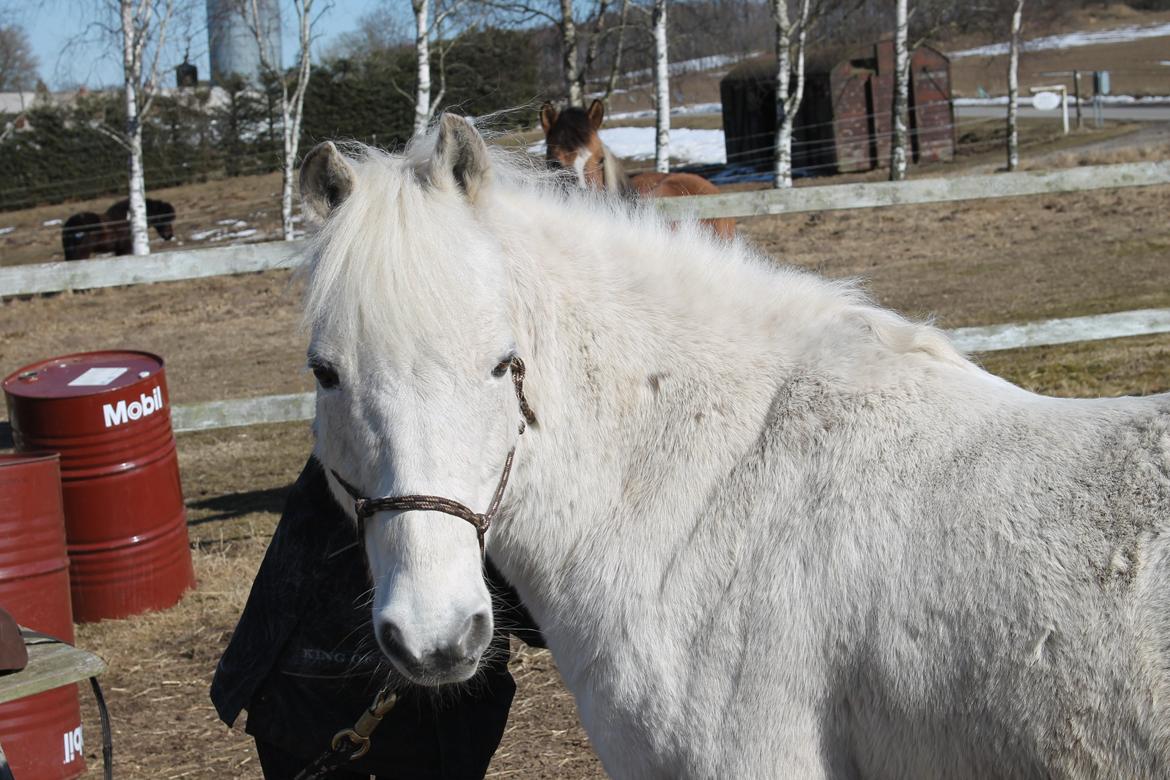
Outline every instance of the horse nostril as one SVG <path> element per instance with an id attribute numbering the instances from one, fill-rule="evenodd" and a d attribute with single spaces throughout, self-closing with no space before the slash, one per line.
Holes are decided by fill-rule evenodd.
<path id="1" fill-rule="evenodd" d="M 490 642 L 491 628 L 491 614 L 489 610 L 481 610 L 470 617 L 467 622 L 465 631 L 459 641 L 459 646 L 465 655 L 470 656 L 478 653 Z"/>
<path id="2" fill-rule="evenodd" d="M 389 657 L 403 661 L 411 660 L 415 657 L 407 651 L 402 636 L 401 630 L 392 621 L 385 621 L 379 626 L 377 637 L 384 653 Z"/>

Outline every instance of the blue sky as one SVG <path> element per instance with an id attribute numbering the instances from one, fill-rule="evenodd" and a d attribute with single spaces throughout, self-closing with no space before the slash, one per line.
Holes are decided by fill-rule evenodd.
<path id="1" fill-rule="evenodd" d="M 53 90 L 81 83 L 92 88 L 120 83 L 121 79 L 120 55 L 109 47 L 95 41 L 101 35 L 91 24 L 100 16 L 101 0 L 45 0 L 6 7 L 3 22 L 14 22 L 23 26 L 28 33 L 35 53 L 39 60 L 41 77 Z M 163 66 L 169 71 L 163 85 L 172 86 L 171 67 L 181 61 L 187 39 L 191 40 L 191 60 L 199 66 L 201 79 L 209 72 L 206 54 L 205 0 L 176 0 L 192 4 L 194 13 L 190 23 L 172 31 Z M 404 13 L 409 13 L 408 0 L 336 0 L 321 18 L 315 52 L 335 39 L 338 35 L 355 29 L 358 18 L 385 1 L 403 6 Z M 291 4 L 282 0 L 285 32 L 284 53 L 287 61 L 294 55 L 296 45 Z"/>

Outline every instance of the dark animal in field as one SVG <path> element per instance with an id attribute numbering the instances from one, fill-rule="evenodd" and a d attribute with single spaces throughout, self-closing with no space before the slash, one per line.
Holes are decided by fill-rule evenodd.
<path id="1" fill-rule="evenodd" d="M 133 250 L 129 213 L 129 199 L 122 199 L 109 207 L 105 213 L 105 225 L 108 237 L 110 251 L 117 255 L 131 254 Z M 167 241 L 172 240 L 174 235 L 173 228 L 175 209 L 169 202 L 147 198 L 146 201 L 148 226 L 154 227 L 160 237 Z"/>
<path id="2" fill-rule="evenodd" d="M 65 261 L 86 259 L 96 254 L 107 251 L 108 240 L 103 217 L 95 212 L 80 212 L 68 218 L 62 226 L 62 240 Z"/>
<path id="3" fill-rule="evenodd" d="M 69 218 L 64 224 L 62 230 L 62 240 L 66 260 L 86 259 L 100 253 L 111 252 L 117 255 L 133 254 L 133 246 L 129 216 L 129 199 L 122 199 L 109 207 L 103 215 L 90 212 L 81 212 Z M 146 202 L 148 226 L 154 227 L 160 237 L 168 242 L 174 238 L 173 225 L 176 211 L 169 202 L 147 198 Z"/>

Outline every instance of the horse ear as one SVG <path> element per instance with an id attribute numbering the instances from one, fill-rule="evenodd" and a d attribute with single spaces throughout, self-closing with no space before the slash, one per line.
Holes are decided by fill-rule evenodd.
<path id="1" fill-rule="evenodd" d="M 558 116 L 558 112 L 551 102 L 545 102 L 540 109 L 540 122 L 543 132 L 547 135 L 550 130 L 556 122 Z"/>
<path id="2" fill-rule="evenodd" d="M 352 191 L 355 178 L 353 168 L 332 142 L 326 141 L 313 148 L 305 157 L 300 170 L 299 180 L 302 200 L 319 218 L 324 219 L 344 202 Z"/>
<path id="3" fill-rule="evenodd" d="M 595 99 L 590 106 L 587 113 L 588 120 L 594 130 L 599 130 L 603 122 L 605 113 L 604 103 L 600 99 Z"/>
<path id="4" fill-rule="evenodd" d="M 432 162 L 432 180 L 448 173 L 472 201 L 490 174 L 490 158 L 485 142 L 476 129 L 463 117 L 445 112 L 440 119 L 434 158 Z"/>

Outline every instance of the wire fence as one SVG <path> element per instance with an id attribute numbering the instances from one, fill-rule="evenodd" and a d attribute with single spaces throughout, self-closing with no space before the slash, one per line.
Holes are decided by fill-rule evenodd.
<path id="1" fill-rule="evenodd" d="M 183 203 L 175 199 L 176 215 L 173 226 L 179 245 L 218 241 L 252 242 L 281 237 L 279 184 L 274 181 L 270 193 L 242 200 L 212 201 L 205 195 L 202 203 Z M 42 220 L 39 224 L 5 227 L 5 216 L 0 212 L 0 265 L 11 265 L 44 261 L 62 257 L 62 226 L 77 205 L 61 204 L 58 219 Z M 794 176 L 812 177 L 839 172 L 841 165 L 835 158 L 836 144 L 832 138 L 798 136 L 791 142 Z M 973 152 L 1001 141 L 997 138 L 984 138 L 975 130 L 1000 121 L 995 118 L 968 118 L 923 130 L 921 136 L 925 149 L 929 151 L 936 142 L 947 142 L 954 137 L 956 154 Z M 722 174 L 714 177 L 717 183 L 766 178 L 771 166 L 764 163 L 776 151 L 773 143 L 763 143 L 745 151 L 725 155 Z M 883 155 L 894 135 L 893 130 L 862 135 L 855 143 L 879 154 L 870 162 L 879 168 L 884 165 Z M 801 126 L 801 134 L 832 126 L 869 125 L 887 112 L 873 112 L 862 115 Z M 273 167 L 266 162 L 239 166 L 241 176 L 270 173 Z M 647 161 L 627 164 L 626 171 L 632 175 L 652 171 L 653 165 Z M 772 139 L 771 131 L 740 136 L 741 143 Z M 152 244 L 159 249 L 177 245 L 165 243 L 151 231 Z M 920 109 L 946 105 L 948 101 L 937 101 L 920 105 Z M 70 181 L 80 189 L 92 179 L 78 178 Z M 102 228 L 126 224 L 118 221 L 99 223 Z M 1025 137 L 1021 145 L 1025 151 L 1032 146 Z M 218 158 L 227 160 L 229 153 L 220 152 Z M 110 195 L 110 203 L 122 198 Z"/>

